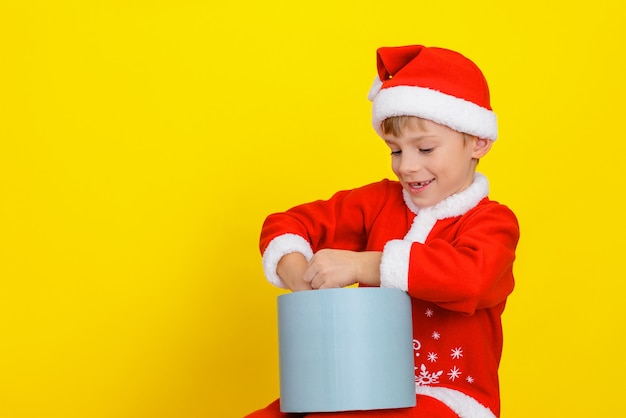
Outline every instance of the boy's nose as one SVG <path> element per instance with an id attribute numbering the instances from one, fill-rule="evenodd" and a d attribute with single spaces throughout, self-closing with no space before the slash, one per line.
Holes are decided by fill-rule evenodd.
<path id="1" fill-rule="evenodd" d="M 419 163 L 418 159 L 411 155 L 407 153 L 408 155 L 403 154 L 400 163 L 399 167 L 399 171 L 403 173 L 411 173 L 415 172 L 419 170 Z"/>

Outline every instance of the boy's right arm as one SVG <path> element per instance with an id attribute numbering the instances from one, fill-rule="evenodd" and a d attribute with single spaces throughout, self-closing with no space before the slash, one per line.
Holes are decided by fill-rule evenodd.
<path id="1" fill-rule="evenodd" d="M 303 276 L 308 264 L 304 255 L 298 252 L 295 252 L 284 255 L 277 264 L 276 272 L 283 282 L 290 290 L 295 291 L 312 290 L 310 283 L 304 281 Z"/>

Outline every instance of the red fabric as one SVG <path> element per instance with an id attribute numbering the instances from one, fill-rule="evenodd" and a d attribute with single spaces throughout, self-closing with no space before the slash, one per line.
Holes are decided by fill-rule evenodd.
<path id="1" fill-rule="evenodd" d="M 409 294 L 417 298 L 434 302 L 445 309 L 472 314 L 478 309 L 494 307 L 502 303 L 513 290 L 514 282 L 511 272 L 519 233 L 515 216 L 508 208 L 485 199 L 477 206 L 459 218 L 451 218 L 438 221 L 433 228 L 424 244 L 414 243 L 411 249 L 409 272 Z"/>
<path id="2" fill-rule="evenodd" d="M 400 47 L 387 47 L 379 48 L 377 52 L 377 61 L 379 77 L 383 84 L 382 89 L 398 86 L 414 86 L 427 88 L 469 101 L 491 111 L 489 90 L 486 79 L 480 70 L 473 62 L 457 52 L 442 48 L 426 47 L 419 45 Z"/>
<path id="3" fill-rule="evenodd" d="M 458 415 L 436 399 L 426 396 L 417 395 L 416 407 L 411 408 L 392 409 L 384 410 L 356 411 L 351 411 L 328 413 L 318 413 L 304 414 L 284 413 L 280 411 L 280 400 L 276 400 L 265 408 L 254 412 L 246 416 L 246 418 L 331 418 L 335 417 L 346 418 L 360 418 L 369 417 L 392 418 L 458 418 Z"/>
<path id="4" fill-rule="evenodd" d="M 505 206 L 485 198 L 479 204 L 462 215 L 437 221 L 424 243 L 413 243 L 410 252 L 408 280 L 408 291 L 412 299 L 416 381 L 417 385 L 439 386 L 457 390 L 469 396 L 488 408 L 498 417 L 500 409 L 498 371 L 502 348 L 501 314 L 507 298 L 514 286 L 512 269 L 519 232 L 518 223 L 513 213 Z M 402 239 L 409 230 L 416 215 L 405 204 L 400 183 L 384 180 L 354 190 L 339 192 L 327 201 L 318 201 L 292 208 L 286 212 L 270 215 L 262 228 L 260 246 L 262 253 L 274 238 L 289 233 L 300 235 L 309 242 L 314 253 L 323 248 L 345 249 L 356 251 L 382 251 L 389 240 Z"/>

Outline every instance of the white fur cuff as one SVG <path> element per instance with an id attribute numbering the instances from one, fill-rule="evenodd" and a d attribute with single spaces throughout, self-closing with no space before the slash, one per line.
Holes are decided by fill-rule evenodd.
<path id="1" fill-rule="evenodd" d="M 380 267 L 381 287 L 396 288 L 406 291 L 408 290 L 408 275 L 410 254 L 412 242 L 403 240 L 391 240 L 385 244 L 382 256 Z"/>
<path id="2" fill-rule="evenodd" d="M 282 257 L 287 254 L 297 252 L 302 253 L 308 261 L 313 256 L 313 252 L 309 243 L 301 236 L 294 234 L 285 234 L 276 237 L 270 242 L 263 254 L 262 263 L 267 280 L 272 284 L 281 288 L 287 288 L 276 272 L 277 265 Z"/>

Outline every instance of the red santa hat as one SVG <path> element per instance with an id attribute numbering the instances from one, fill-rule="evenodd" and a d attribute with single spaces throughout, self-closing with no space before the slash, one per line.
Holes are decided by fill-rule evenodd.
<path id="1" fill-rule="evenodd" d="M 417 45 L 396 47 L 385 47 L 377 49 L 377 60 L 378 74 L 369 93 L 368 99 L 373 102 L 372 121 L 375 130 L 382 136 L 381 124 L 384 119 L 394 116 L 415 116 L 430 120 L 449 127 L 457 131 L 492 140 L 497 139 L 497 118 L 490 105 L 490 97 L 487 82 L 481 71 L 471 60 L 456 52 L 447 49 Z"/>

